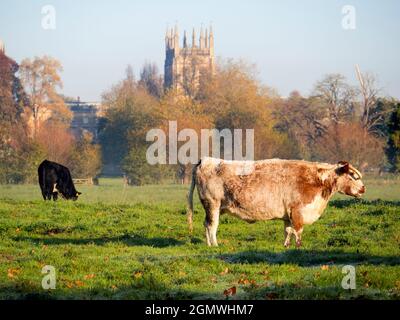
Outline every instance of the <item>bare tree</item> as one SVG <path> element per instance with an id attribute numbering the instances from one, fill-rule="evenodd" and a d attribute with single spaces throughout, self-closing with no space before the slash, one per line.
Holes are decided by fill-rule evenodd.
<path id="1" fill-rule="evenodd" d="M 301 96 L 299 92 L 293 91 L 287 99 L 277 99 L 274 104 L 274 115 L 278 122 L 276 126 L 276 129 L 287 134 L 291 141 L 295 141 L 298 149 L 298 154 L 300 158 L 312 159 L 311 150 L 317 139 L 327 131 L 327 125 L 323 120 L 325 116 L 325 112 L 320 107 L 320 105 L 315 98 L 306 98 Z"/>
<path id="2" fill-rule="evenodd" d="M 314 88 L 313 96 L 319 99 L 322 104 L 321 106 L 325 108 L 327 112 L 327 116 L 330 121 L 338 124 L 339 122 L 349 118 L 353 115 L 355 99 L 357 95 L 357 90 L 346 82 L 346 78 L 340 74 L 328 74 L 321 81 L 317 82 Z"/>
<path id="3" fill-rule="evenodd" d="M 389 104 L 379 103 L 379 96 L 381 89 L 377 87 L 377 82 L 375 77 L 373 74 L 369 73 L 362 74 L 356 65 L 356 72 L 359 82 L 360 86 L 360 90 L 361 100 L 359 104 L 360 110 L 360 121 L 363 127 L 369 132 L 379 136 L 383 136 L 383 132 L 380 129 L 385 121 L 387 115 L 391 113 L 394 110 L 392 108 L 388 108 Z"/>
<path id="4" fill-rule="evenodd" d="M 162 94 L 163 88 L 163 82 L 162 78 L 159 74 L 159 72 L 156 64 L 154 63 L 145 63 L 141 71 L 140 76 L 139 85 L 145 88 L 148 92 L 148 93 L 157 98 L 160 98 Z"/>

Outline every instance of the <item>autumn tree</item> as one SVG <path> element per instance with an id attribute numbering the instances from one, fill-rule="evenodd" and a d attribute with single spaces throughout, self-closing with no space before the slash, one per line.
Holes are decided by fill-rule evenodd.
<path id="1" fill-rule="evenodd" d="M 11 123 L 15 124 L 20 117 L 25 107 L 29 102 L 18 77 L 17 74 L 19 67 L 17 63 L 4 54 L 0 52 L 0 119 L 3 127 L 5 123 Z"/>
<path id="2" fill-rule="evenodd" d="M 138 173 L 138 163 L 143 163 L 146 155 L 144 151 L 149 144 L 146 140 L 146 135 L 147 131 L 158 126 L 159 121 L 157 113 L 153 112 L 155 107 L 158 103 L 157 99 L 148 93 L 148 91 L 136 82 L 134 78 L 130 76 L 130 72 L 128 67 L 126 78 L 106 92 L 103 96 L 103 104 L 107 110 L 100 134 L 103 158 L 105 165 L 121 168 L 126 173 L 131 174 Z M 131 179 L 132 183 L 142 181 L 140 177 Z M 150 170 L 158 170 L 158 168 L 152 167 L 146 167 Z M 137 157 L 140 157 L 141 162 L 136 161 Z M 149 170 L 145 170 L 150 176 Z"/>
<path id="3" fill-rule="evenodd" d="M 44 154 L 44 158 L 54 162 L 62 163 L 67 166 L 71 164 L 70 160 L 70 156 L 74 148 L 75 142 L 73 135 L 70 131 L 68 127 L 60 123 L 47 122 L 42 125 L 35 138 L 36 143 L 40 146 Z"/>
<path id="4" fill-rule="evenodd" d="M 202 104 L 189 96 L 185 95 L 178 91 L 170 90 L 164 95 L 155 111 L 159 118 L 160 123 L 159 126 L 166 134 L 167 138 L 167 155 L 169 158 L 168 149 L 169 142 L 172 137 L 169 136 L 169 122 L 172 121 L 176 122 L 176 129 L 177 133 L 185 129 L 190 129 L 197 133 L 197 137 L 201 137 L 201 130 L 211 128 L 213 127 L 213 117 L 205 112 Z M 177 179 L 184 183 L 188 183 L 190 179 L 190 175 L 192 167 L 192 163 L 177 163 L 179 164 L 170 166 L 171 170 L 175 171 Z M 178 150 L 190 140 L 187 136 L 185 141 L 177 141 L 177 146 Z M 197 149 L 196 151 L 199 158 L 201 154 L 201 144 L 197 140 Z M 193 155 L 186 154 L 188 157 Z"/>
<path id="5" fill-rule="evenodd" d="M 0 52 L 0 183 L 18 183 L 26 181 L 31 174 L 35 161 L 36 156 L 40 153 L 39 147 L 28 140 L 24 119 L 20 117 L 25 107 L 30 103 L 23 89 L 17 74 L 19 67 L 15 61 Z"/>
<path id="6" fill-rule="evenodd" d="M 92 134 L 88 132 L 84 132 L 81 137 L 74 145 L 70 155 L 70 167 L 72 175 L 78 178 L 90 178 L 97 177 L 100 173 L 102 165 L 101 158 L 101 152 L 99 144 L 93 144 L 93 138 Z"/>
<path id="7" fill-rule="evenodd" d="M 318 139 L 314 147 L 314 151 L 318 160 L 332 163 L 336 163 L 341 160 L 349 161 L 351 163 L 356 167 L 362 170 L 369 168 L 379 168 L 383 165 L 384 157 L 384 141 L 368 132 L 359 122 L 351 122 L 349 123 L 341 123 L 330 126 L 325 134 Z"/>
<path id="8" fill-rule="evenodd" d="M 204 108 L 204 112 L 213 116 L 215 127 L 220 130 L 225 128 L 230 130 L 237 129 L 254 129 L 255 158 L 259 159 L 278 156 L 283 157 L 291 157 L 293 153 L 293 149 L 285 134 L 275 130 L 276 121 L 272 113 L 273 103 L 272 97 L 268 95 L 269 91 L 262 86 L 257 79 L 254 66 L 245 63 L 241 61 L 237 62 L 229 60 L 219 64 L 216 73 L 206 87 L 202 101 Z"/>
<path id="9" fill-rule="evenodd" d="M 26 116 L 33 129 L 33 136 L 36 137 L 41 124 L 48 120 L 58 121 L 68 123 L 72 117 L 71 113 L 64 103 L 63 98 L 57 93 L 57 88 L 62 88 L 62 83 L 60 75 L 62 68 L 60 62 L 53 58 L 46 56 L 30 59 L 25 59 L 21 62 L 19 74 L 23 85 L 28 95 L 30 102 L 29 106 L 25 110 Z"/>

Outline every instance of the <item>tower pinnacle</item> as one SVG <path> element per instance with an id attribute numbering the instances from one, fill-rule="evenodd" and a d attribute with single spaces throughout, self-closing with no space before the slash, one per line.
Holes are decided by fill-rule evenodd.
<path id="1" fill-rule="evenodd" d="M 2 40 L 0 38 L 0 53 L 6 54 L 5 53 L 5 46 Z"/>
<path id="2" fill-rule="evenodd" d="M 193 48 L 196 47 L 196 39 L 195 28 L 193 28 L 192 37 L 192 46 Z"/>

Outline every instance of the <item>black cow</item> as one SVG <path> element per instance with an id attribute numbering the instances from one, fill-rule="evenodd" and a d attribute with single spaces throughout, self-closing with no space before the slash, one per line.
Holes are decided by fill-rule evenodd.
<path id="1" fill-rule="evenodd" d="M 54 201 L 56 201 L 58 197 L 58 193 L 61 193 L 62 197 L 67 200 L 71 199 L 75 201 L 81 193 L 76 190 L 72 180 L 70 172 L 68 168 L 64 166 L 57 163 L 45 160 L 38 166 L 38 174 L 39 182 L 42 193 L 44 200 L 51 200 L 52 196 Z"/>

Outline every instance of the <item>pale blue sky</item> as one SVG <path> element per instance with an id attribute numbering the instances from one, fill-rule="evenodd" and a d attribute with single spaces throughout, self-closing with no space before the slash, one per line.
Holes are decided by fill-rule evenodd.
<path id="1" fill-rule="evenodd" d="M 189 30 L 212 21 L 214 30 L 216 55 L 225 58 L 242 58 L 257 65 L 260 79 L 284 96 L 295 89 L 307 95 L 315 82 L 327 73 L 338 72 L 347 76 L 350 82 L 355 83 L 354 65 L 358 63 L 362 70 L 376 74 L 385 94 L 400 98 L 400 18 L 400 1 L 392 0 L 375 1 L 371 0 L 346 1 L 336 0 L 290 0 L 272 1 L 250 0 L 244 1 L 226 0 L 210 1 L 166 0 L 116 1 L 82 0 L 57 1 L 51 0 L 0 0 L 0 38 L 5 42 L 7 54 L 19 62 L 24 58 L 47 54 L 59 59 L 65 68 L 62 76 L 64 83 L 63 93 L 70 96 L 80 96 L 82 100 L 100 100 L 102 92 L 122 78 L 127 64 L 132 64 L 137 75 L 144 61 L 155 61 L 163 73 L 164 51 L 164 37 L 167 24 L 171 26 L 177 21 L 182 35 L 183 28 Z M 48 4 L 54 5 L 56 12 L 56 30 L 44 30 L 41 26 L 41 7 Z M 341 22 L 343 17 L 341 10 L 344 5 L 353 5 L 356 9 L 356 30 L 343 30 Z"/>

